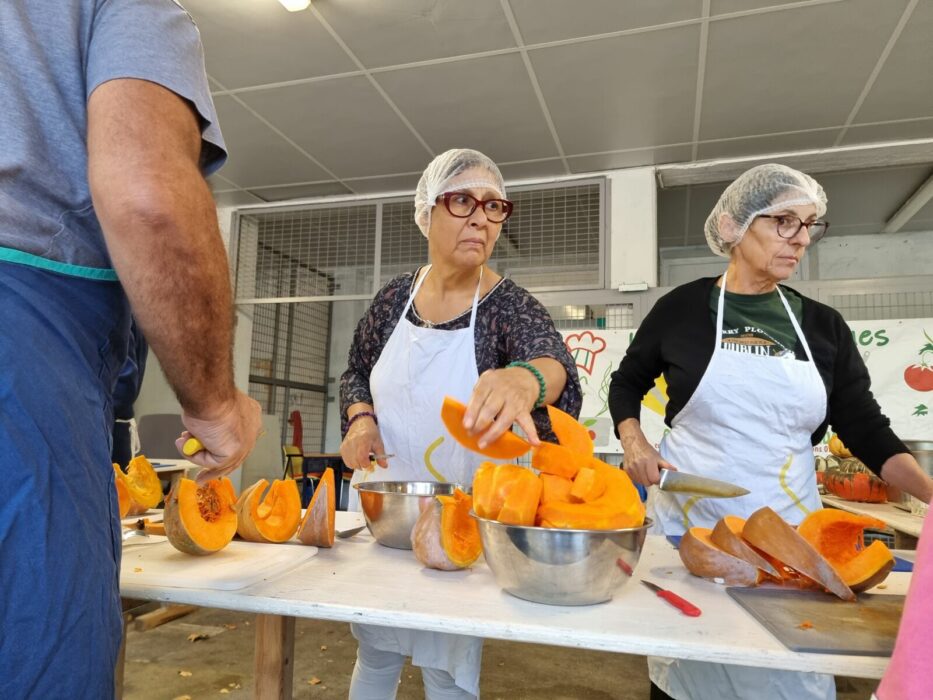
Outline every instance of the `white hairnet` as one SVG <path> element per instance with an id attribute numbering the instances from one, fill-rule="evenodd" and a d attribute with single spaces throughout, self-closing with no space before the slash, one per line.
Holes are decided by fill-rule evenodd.
<path id="1" fill-rule="evenodd" d="M 446 192 L 463 190 L 478 187 L 494 189 L 505 200 L 506 194 L 502 176 L 497 166 L 490 158 L 478 151 L 470 149 L 451 149 L 435 157 L 424 171 L 418 183 L 415 195 L 415 221 L 426 238 L 430 227 L 431 211 L 440 195 Z M 465 173 L 475 169 L 487 171 L 483 173 Z"/>
<path id="2" fill-rule="evenodd" d="M 826 213 L 827 199 L 823 189 L 816 180 L 806 174 L 781 164 L 770 163 L 757 166 L 746 171 L 733 181 L 723 193 L 705 222 L 705 234 L 710 249 L 719 256 L 729 257 L 731 249 L 739 243 L 755 217 L 791 206 L 806 204 L 816 206 L 818 218 Z M 734 222 L 734 226 L 721 227 L 722 213 L 728 214 Z"/>

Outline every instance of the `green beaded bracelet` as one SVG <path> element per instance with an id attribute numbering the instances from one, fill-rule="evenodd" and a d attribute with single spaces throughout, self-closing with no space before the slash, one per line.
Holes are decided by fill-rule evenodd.
<path id="1" fill-rule="evenodd" d="M 537 380 L 539 385 L 539 394 L 532 410 L 537 409 L 545 403 L 546 391 L 546 383 L 542 374 L 538 369 L 528 362 L 520 361 L 513 361 L 508 364 L 506 368 L 517 367 L 521 367 L 531 372 Z"/>

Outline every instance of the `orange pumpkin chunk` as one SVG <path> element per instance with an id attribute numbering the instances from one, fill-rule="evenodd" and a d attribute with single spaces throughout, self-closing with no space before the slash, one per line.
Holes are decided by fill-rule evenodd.
<path id="1" fill-rule="evenodd" d="M 469 513 L 473 507 L 472 498 L 458 488 L 453 495 L 436 496 L 433 503 L 423 510 L 412 532 L 411 538 L 413 552 L 418 560 L 428 567 L 443 570 L 455 570 L 464 568 L 473 564 L 483 551 L 477 522 Z"/>
<path id="2" fill-rule="evenodd" d="M 595 501 L 604 493 L 607 487 L 606 478 L 590 467 L 584 467 L 579 470 L 572 483 L 570 494 L 570 501 L 579 503 Z"/>
<path id="3" fill-rule="evenodd" d="M 553 432 L 557 436 L 559 444 L 579 454 L 592 458 L 594 451 L 594 445 L 587 428 L 580 423 L 569 414 L 554 406 L 548 405 L 547 410 Z"/>
<path id="4" fill-rule="evenodd" d="M 223 549 L 233 538 L 237 530 L 236 498 L 232 484 L 228 478 L 212 480 L 199 487 L 195 481 L 182 478 L 175 486 L 166 499 L 164 517 L 165 533 L 170 543 L 178 550 L 192 555 L 207 555 Z"/>
<path id="5" fill-rule="evenodd" d="M 493 459 L 514 459 L 527 453 L 532 446 L 513 432 L 506 432 L 496 440 L 485 447 L 480 449 L 478 442 L 481 434 L 474 436 L 469 434 L 463 426 L 462 422 L 466 411 L 466 406 L 450 397 L 445 397 L 441 411 L 442 420 L 451 436 L 465 448 Z"/>
<path id="6" fill-rule="evenodd" d="M 296 533 L 301 517 L 301 508 L 300 497 L 296 483 L 293 479 L 275 480 L 267 490 L 268 480 L 261 479 L 242 493 L 236 505 L 238 520 L 237 533 L 244 539 L 249 541 L 278 543 L 287 541 Z"/>
<path id="7" fill-rule="evenodd" d="M 541 472 L 570 479 L 574 478 L 581 467 L 586 466 L 589 458 L 584 455 L 575 452 L 563 446 L 553 443 L 543 442 L 535 448 L 532 455 L 531 466 Z"/>
<path id="8" fill-rule="evenodd" d="M 574 482 L 569 479 L 549 474 L 541 473 L 538 477 L 542 484 L 542 489 L 540 503 L 544 504 L 552 502 L 570 502 L 570 492 Z"/>

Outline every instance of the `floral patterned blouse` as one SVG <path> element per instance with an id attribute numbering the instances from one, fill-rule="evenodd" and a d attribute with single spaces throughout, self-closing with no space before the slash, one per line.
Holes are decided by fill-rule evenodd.
<path id="1" fill-rule="evenodd" d="M 489 369 L 503 368 L 511 361 L 528 361 L 543 357 L 555 359 L 563 365 L 568 376 L 565 386 L 555 405 L 573 416 L 578 417 L 582 404 L 582 391 L 575 364 L 546 309 L 528 292 L 504 277 L 484 296 L 479 300 L 474 334 L 477 368 L 479 375 Z M 367 312 L 359 322 L 349 354 L 348 368 L 342 375 L 340 389 L 340 410 L 342 434 L 346 432 L 346 411 L 351 404 L 359 402 L 372 403 L 369 381 L 370 374 L 399 319 L 413 288 L 416 273 L 405 273 L 393 279 L 378 292 Z M 532 412 L 541 440 L 557 441 L 550 428 L 545 407 Z M 431 326 L 441 330 L 458 330 L 469 326 L 471 308 L 453 319 Z M 419 317 L 413 303 L 406 319 L 421 328 L 432 325 Z"/>

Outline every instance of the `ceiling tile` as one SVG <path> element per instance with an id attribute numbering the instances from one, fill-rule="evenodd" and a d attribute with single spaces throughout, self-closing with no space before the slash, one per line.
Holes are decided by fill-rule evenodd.
<path id="1" fill-rule="evenodd" d="M 710 13 L 713 16 L 735 12 L 740 12 L 758 9 L 768 7 L 778 7 L 782 5 L 793 4 L 797 4 L 800 0 L 711 0 Z"/>
<path id="2" fill-rule="evenodd" d="M 353 71 L 356 67 L 345 53 L 310 12 L 291 13 L 272 0 L 261 2 L 254 0 L 185 0 L 185 5 L 198 24 L 204 45 L 207 71 L 227 89 Z"/>
<path id="3" fill-rule="evenodd" d="M 529 52 L 543 93 L 565 151 L 568 155 L 600 152 L 691 141 L 700 27 L 689 26 L 665 30 L 534 50 Z"/>
<path id="4" fill-rule="evenodd" d="M 362 0 L 345 0 L 341 2 L 317 2 L 315 7 L 364 65 L 371 68 L 514 47 L 515 43 L 498 0 L 474 0 L 467 2 L 428 0 L 392 0 L 388 2 L 370 2 Z"/>
<path id="5" fill-rule="evenodd" d="M 933 116 L 933 2 L 926 1 L 919 2 L 884 65 L 856 117 L 859 122 Z"/>
<path id="6" fill-rule="evenodd" d="M 566 175 L 567 173 L 562 160 L 560 158 L 523 163 L 518 163 L 499 165 L 502 174 L 506 182 L 517 180 Z"/>
<path id="7" fill-rule="evenodd" d="M 263 188 L 250 191 L 254 194 L 268 201 L 277 201 L 351 194 L 350 190 L 336 182 L 293 185 L 270 188 Z"/>
<path id="8" fill-rule="evenodd" d="M 568 159 L 573 173 L 581 173 L 675 162 L 687 161 L 691 159 L 691 146 L 686 145 L 664 147 L 653 149 L 641 149 L 634 151 L 628 151 L 572 157 Z"/>
<path id="9" fill-rule="evenodd" d="M 328 179 L 328 174 L 316 165 L 230 97 L 221 96 L 214 99 L 229 154 L 226 164 L 220 171 L 221 176 L 243 188 L 265 185 L 283 184 Z"/>
<path id="10" fill-rule="evenodd" d="M 895 25 L 907 0 L 880 2 L 873 0 L 851 0 L 850 2 L 802 7 L 787 11 L 754 15 L 710 23 L 700 138 L 707 139 L 799 130 L 841 125 L 845 122 Z"/>
<path id="11" fill-rule="evenodd" d="M 341 178 L 412 171 L 423 168 L 431 157 L 365 77 L 353 77 L 323 82 L 277 88 L 255 93 L 243 93 L 240 98 Z"/>
<path id="12" fill-rule="evenodd" d="M 522 60 L 518 55 L 502 55 L 380 73 L 375 77 L 396 104 L 435 151 L 440 152 L 452 147 L 469 147 L 481 150 L 496 161 L 520 161 L 558 155 Z M 395 172 L 405 169 L 396 167 Z"/>
<path id="13" fill-rule="evenodd" d="M 914 121 L 866 125 L 862 126 L 854 125 L 848 129 L 842 141 L 842 145 L 898 140 L 902 140 L 933 137 L 933 117 L 927 119 Z"/>
<path id="14" fill-rule="evenodd" d="M 394 175 L 382 177 L 373 177 L 361 179 L 350 179 L 345 182 L 356 192 L 362 194 L 397 193 L 401 192 L 414 194 L 421 172 L 413 174 Z"/>
<path id="15" fill-rule="evenodd" d="M 212 193 L 218 207 L 233 206 L 238 206 L 250 204 L 259 204 L 267 201 L 248 192 L 240 190 L 227 191 L 221 191 Z"/>
<path id="16" fill-rule="evenodd" d="M 577 0 L 551 0 L 544 9 L 540 0 L 511 0 L 511 5 L 525 43 L 530 44 L 581 37 L 656 25 L 696 18 L 701 14 L 702 0 L 652 0 L 648 2 L 621 2 L 617 0 L 586 0 L 585 4 Z"/>
<path id="17" fill-rule="evenodd" d="M 829 129 L 817 131 L 734 139 L 719 141 L 703 142 L 698 145 L 697 160 L 717 158 L 725 158 L 823 148 L 832 146 L 841 129 Z"/>

